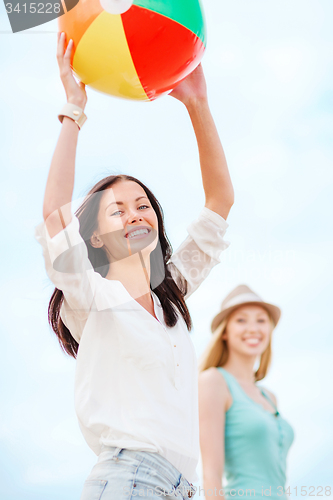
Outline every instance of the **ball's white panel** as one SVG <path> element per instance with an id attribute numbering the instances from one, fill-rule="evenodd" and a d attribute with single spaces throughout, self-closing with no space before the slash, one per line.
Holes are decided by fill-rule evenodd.
<path id="1" fill-rule="evenodd" d="M 107 12 L 111 14 L 116 14 L 118 15 L 123 13 L 130 9 L 133 3 L 133 0 L 100 0 L 101 5 L 105 10 Z"/>

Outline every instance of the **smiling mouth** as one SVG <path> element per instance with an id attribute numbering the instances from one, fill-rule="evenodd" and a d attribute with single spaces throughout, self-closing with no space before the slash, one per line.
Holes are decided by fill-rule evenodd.
<path id="1" fill-rule="evenodd" d="M 143 238 L 150 233 L 150 230 L 146 229 L 140 229 L 132 231 L 131 232 L 126 234 L 125 237 L 128 239 L 139 239 Z"/>
<path id="2" fill-rule="evenodd" d="M 261 341 L 261 339 L 255 338 L 250 338 L 242 340 L 248 344 L 248 345 L 253 346 L 257 346 Z"/>

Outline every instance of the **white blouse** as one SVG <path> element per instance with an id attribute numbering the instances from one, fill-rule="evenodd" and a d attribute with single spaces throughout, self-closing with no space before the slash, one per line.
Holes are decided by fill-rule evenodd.
<path id="1" fill-rule="evenodd" d="M 199 457 L 198 376 L 196 353 L 184 320 L 180 315 L 177 324 L 171 328 L 165 325 L 162 307 L 156 294 L 152 291 L 156 319 L 131 297 L 120 281 L 106 279 L 94 270 L 88 258 L 87 248 L 79 232 L 79 220 L 74 214 L 66 228 L 50 239 L 44 220 L 35 229 L 35 237 L 42 246 L 47 274 L 55 286 L 65 294 L 60 314 L 63 321 L 79 345 L 75 373 L 75 408 L 80 428 L 90 448 L 99 456 L 102 444 L 136 450 L 159 453 L 178 469 L 190 483 L 200 480 L 196 470 Z M 224 238 L 228 223 L 219 215 L 204 206 L 199 216 L 188 228 L 188 236 L 172 257 L 171 261 L 187 281 L 187 298 L 194 292 L 216 264 L 220 262 L 219 254 L 230 245 Z M 63 272 L 65 266 L 68 272 Z"/>

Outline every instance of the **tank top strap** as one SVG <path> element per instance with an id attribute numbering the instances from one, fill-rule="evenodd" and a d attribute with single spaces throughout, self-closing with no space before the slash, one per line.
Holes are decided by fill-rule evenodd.
<path id="1" fill-rule="evenodd" d="M 234 400 L 245 399 L 244 394 L 237 381 L 231 374 L 222 367 L 216 367 L 223 376 L 227 384 L 230 393 Z"/>
<path id="2" fill-rule="evenodd" d="M 258 386 L 259 387 L 261 392 L 263 395 L 270 403 L 273 407 L 274 409 L 275 407 L 276 412 L 279 413 L 277 407 L 271 398 L 267 393 L 265 389 L 262 388 L 264 387 Z"/>

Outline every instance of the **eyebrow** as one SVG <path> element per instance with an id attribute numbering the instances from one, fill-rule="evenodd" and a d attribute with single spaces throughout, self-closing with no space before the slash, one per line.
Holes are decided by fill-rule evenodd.
<path id="1" fill-rule="evenodd" d="M 109 206 L 113 204 L 120 205 L 124 205 L 124 203 L 120 201 L 114 201 L 116 202 L 112 202 L 106 207 L 105 212 Z M 149 199 L 145 196 L 141 196 L 135 199 L 135 201 L 137 201 L 143 198 L 146 198 L 147 200 Z"/>

